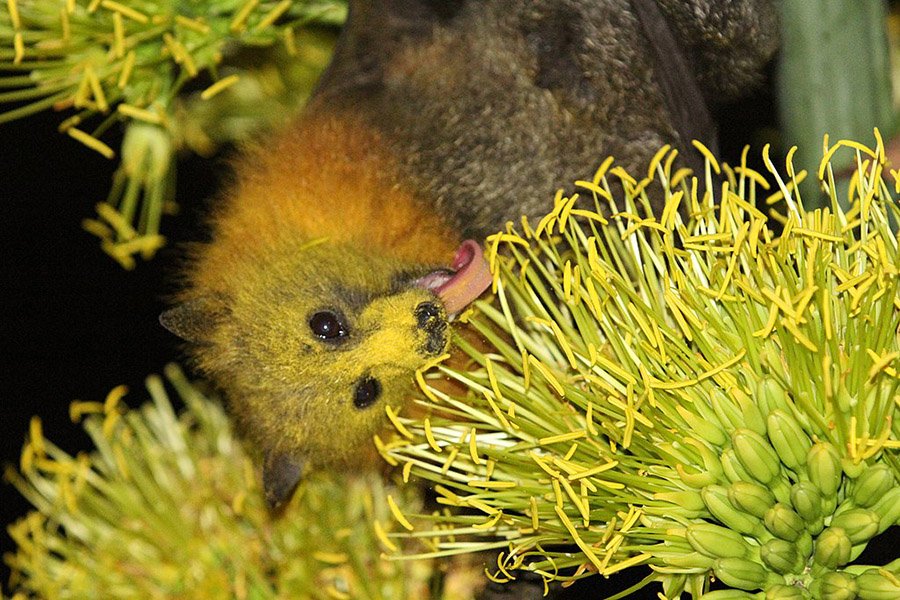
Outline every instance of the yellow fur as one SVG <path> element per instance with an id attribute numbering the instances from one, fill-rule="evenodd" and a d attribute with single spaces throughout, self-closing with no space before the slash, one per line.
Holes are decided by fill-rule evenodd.
<path id="1" fill-rule="evenodd" d="M 399 404 L 409 395 L 414 370 L 448 347 L 447 316 L 433 292 L 412 284 L 427 273 L 450 262 L 459 239 L 436 215 L 427 212 L 397 177 L 394 163 L 380 152 L 379 137 L 348 116 L 303 120 L 274 139 L 248 150 L 235 168 L 235 179 L 220 210 L 212 217 L 213 241 L 195 252 L 180 305 L 163 316 L 164 325 L 194 343 L 190 350 L 197 366 L 223 390 L 235 415 L 250 438 L 266 455 L 273 504 L 281 500 L 302 466 L 352 464 L 384 421 L 384 403 Z M 312 330 L 312 317 L 323 312 L 339 316 L 349 335 L 336 340 L 323 339 Z M 367 380 L 377 381 L 377 403 L 361 408 L 354 404 L 359 389 Z"/>
<path id="2" fill-rule="evenodd" d="M 458 235 L 435 214 L 425 211 L 412 194 L 401 186 L 393 159 L 380 152 L 382 146 L 379 136 L 350 115 L 325 118 L 307 118 L 279 135 L 252 148 L 237 166 L 234 188 L 228 191 L 226 204 L 214 217 L 215 244 L 204 249 L 203 258 L 192 277 L 193 283 L 214 290 L 223 278 L 242 277 L 278 248 L 325 238 L 331 243 L 352 243 L 357 247 L 387 256 L 429 264 L 447 264 L 459 242 Z"/>

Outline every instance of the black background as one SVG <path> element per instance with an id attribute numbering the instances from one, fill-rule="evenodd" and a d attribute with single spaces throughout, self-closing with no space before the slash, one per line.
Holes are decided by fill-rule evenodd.
<path id="1" fill-rule="evenodd" d="M 174 289 L 171 274 L 178 264 L 179 241 L 201 237 L 201 215 L 205 200 L 217 187 L 218 162 L 189 158 L 179 165 L 178 198 L 183 198 L 181 215 L 164 219 L 163 233 L 172 242 L 149 262 L 139 262 L 135 271 L 126 271 L 100 250 L 99 240 L 81 229 L 80 222 L 84 217 L 94 217 L 94 204 L 105 199 L 116 164 L 56 131 L 62 115 L 48 113 L 0 126 L 0 352 L 0 413 L 2 420 L 0 447 L 2 465 L 16 465 L 32 415 L 40 415 L 46 437 L 72 454 L 90 448 L 88 437 L 68 417 L 71 400 L 103 400 L 111 388 L 125 383 L 132 392 L 124 399 L 134 407 L 147 399 L 143 379 L 179 357 L 178 341 L 158 325 L 157 316 L 164 306 L 163 297 Z M 5 553 L 14 549 L 4 526 L 26 513 L 30 506 L 6 481 L 0 483 L 0 546 Z M 4 590 L 8 571 L 5 564 L 0 569 Z"/>
<path id="2" fill-rule="evenodd" d="M 150 262 L 139 262 L 136 271 L 127 272 L 100 251 L 98 240 L 80 229 L 80 219 L 94 216 L 94 203 L 105 199 L 115 164 L 55 131 L 64 116 L 50 113 L 0 126 L 0 352 L 0 449 L 2 465 L 16 465 L 31 415 L 41 415 L 46 437 L 73 454 L 90 446 L 80 427 L 69 420 L 67 407 L 73 399 L 102 401 L 111 388 L 124 382 L 132 391 L 126 399 L 133 407 L 146 398 L 142 380 L 179 356 L 178 342 L 158 325 L 157 316 L 164 307 L 163 297 L 174 289 L 172 273 L 178 265 L 179 243 L 203 238 L 202 213 L 223 172 L 222 159 L 185 158 L 179 165 L 178 196 L 182 214 L 164 219 L 162 232 L 171 243 Z M 718 116 L 722 127 L 723 155 L 733 163 L 742 145 L 758 138 L 760 129 L 773 127 L 775 118 L 769 84 L 754 97 L 729 107 Z M 0 482 L 0 523 L 7 524 L 25 514 L 30 507 L 12 486 Z M 0 534 L 0 547 L 4 553 L 14 550 L 5 528 Z M 9 570 L 0 567 L 0 585 L 6 586 Z"/>

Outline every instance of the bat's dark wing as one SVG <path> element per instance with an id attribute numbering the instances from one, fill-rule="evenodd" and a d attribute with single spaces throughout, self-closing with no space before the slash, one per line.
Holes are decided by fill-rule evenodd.
<path id="1" fill-rule="evenodd" d="M 631 4 L 639 21 L 649 49 L 653 57 L 654 73 L 673 127 L 678 134 L 679 142 L 678 146 L 684 150 L 691 149 L 691 141 L 698 140 L 714 153 L 718 155 L 718 138 L 717 127 L 709 111 L 706 100 L 696 80 L 696 72 L 683 48 L 679 44 L 671 28 L 655 0 L 631 0 Z M 699 173 L 695 164 L 691 166 Z"/>
<path id="2" fill-rule="evenodd" d="M 709 104 L 737 95 L 753 83 L 776 47 L 777 29 L 771 0 L 429 0 L 350 0 L 350 16 L 332 61 L 312 99 L 311 111 L 350 110 L 377 129 L 419 191 L 466 235 L 481 237 L 524 215 L 544 215 L 556 190 L 592 176 L 597 166 L 609 155 L 633 174 L 643 173 L 657 149 L 667 142 L 680 149 L 688 167 L 703 164 L 689 142 L 697 138 L 714 151 L 718 142 Z"/>

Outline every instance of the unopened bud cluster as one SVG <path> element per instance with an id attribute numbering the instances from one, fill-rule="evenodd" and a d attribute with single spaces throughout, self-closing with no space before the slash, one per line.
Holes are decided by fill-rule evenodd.
<path id="1" fill-rule="evenodd" d="M 882 463 L 852 465 L 845 469 L 840 451 L 830 442 L 811 440 L 795 415 L 798 411 L 782 387 L 773 378 L 763 378 L 757 383 L 756 404 L 744 404 L 746 427 L 732 429 L 717 458 L 714 453 L 704 453 L 704 471 L 681 479 L 696 495 L 695 499 L 681 494 L 683 507 L 695 500 L 706 509 L 698 511 L 710 520 L 687 525 L 682 534 L 694 553 L 671 558 L 668 565 L 712 570 L 716 578 L 731 589 L 708 592 L 703 599 L 760 598 L 767 600 L 800 600 L 808 597 L 825 600 L 887 600 L 900 598 L 900 567 L 847 566 L 858 557 L 872 538 L 900 521 L 900 488 L 890 467 Z"/>

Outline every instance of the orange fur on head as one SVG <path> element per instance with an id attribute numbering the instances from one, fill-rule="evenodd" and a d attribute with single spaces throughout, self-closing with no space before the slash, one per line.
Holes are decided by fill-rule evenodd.
<path id="1" fill-rule="evenodd" d="M 409 191 L 401 186 L 394 161 L 382 151 L 379 135 L 367 128 L 357 119 L 345 115 L 338 117 L 307 117 L 275 138 L 251 147 L 237 167 L 234 188 L 227 190 L 225 206 L 213 216 L 214 235 L 218 243 L 207 248 L 200 270 L 194 276 L 198 285 L 214 287 L 222 278 L 253 264 L 287 239 L 312 241 L 325 238 L 333 244 L 352 243 L 355 247 L 393 258 L 437 265 L 449 263 L 459 242 L 458 234 L 432 212 L 426 212 Z"/>

